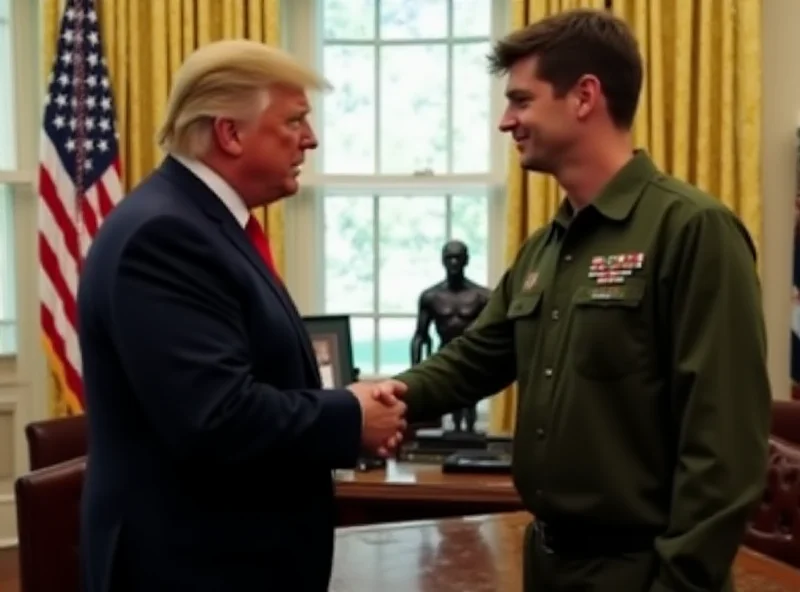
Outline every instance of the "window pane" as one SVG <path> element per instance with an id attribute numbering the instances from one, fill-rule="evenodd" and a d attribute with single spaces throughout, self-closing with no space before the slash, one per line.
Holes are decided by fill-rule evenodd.
<path id="1" fill-rule="evenodd" d="M 490 37 L 492 25 L 491 0 L 452 0 L 453 4 L 453 37 Z"/>
<path id="2" fill-rule="evenodd" d="M 352 40 L 373 39 L 375 35 L 375 0 L 324 0 L 323 11 L 324 34 L 326 39 L 347 39 Z"/>
<path id="3" fill-rule="evenodd" d="M 447 36 L 447 0 L 428 0 L 420 1 L 396 0 L 381 0 L 380 27 L 380 34 L 383 39 L 401 39 L 442 38 Z"/>
<path id="4" fill-rule="evenodd" d="M 351 337 L 353 345 L 353 350 L 354 366 L 359 369 L 361 377 L 375 375 L 375 364 L 374 360 L 375 350 L 375 320 L 372 318 L 351 318 Z"/>
<path id="5" fill-rule="evenodd" d="M 451 230 L 452 238 L 463 241 L 467 246 L 469 251 L 469 262 L 466 271 L 467 277 L 478 284 L 487 285 L 488 279 L 488 237 L 489 231 L 488 200 L 485 195 L 453 195 L 451 205 Z"/>
<path id="6" fill-rule="evenodd" d="M 382 47 L 380 56 L 381 66 L 380 95 L 381 99 L 380 136 L 380 170 L 386 174 L 408 174 L 427 169 L 442 173 L 446 171 L 447 165 L 447 51 L 445 45 L 403 45 Z"/>
<path id="7" fill-rule="evenodd" d="M 13 207 L 13 195 L 10 187 L 0 184 L 0 355 L 16 354 L 17 348 L 16 286 L 15 259 L 14 245 L 15 241 Z"/>
<path id="8" fill-rule="evenodd" d="M 490 171 L 490 111 L 491 89 L 486 57 L 490 50 L 489 42 L 453 45 L 453 173 L 484 173 Z"/>
<path id="9" fill-rule="evenodd" d="M 379 198 L 379 251 L 380 255 L 379 282 L 379 313 L 415 313 L 420 293 L 429 286 L 443 279 L 444 275 L 441 260 L 441 250 L 446 239 L 446 201 L 444 196 L 422 197 L 390 197 Z"/>
<path id="10" fill-rule="evenodd" d="M 334 86 L 334 90 L 325 96 L 323 121 L 324 125 L 323 140 L 324 172 L 334 174 L 375 174 L 375 48 L 370 46 L 352 46 L 330 45 L 324 48 L 324 73 Z"/>
<path id="11" fill-rule="evenodd" d="M 410 365 L 410 348 L 416 325 L 415 318 L 381 318 L 378 323 L 379 339 L 379 366 L 378 375 L 383 376 L 393 375 L 407 369 Z"/>
<path id="12" fill-rule="evenodd" d="M 0 170 L 6 170 L 15 169 L 17 165 L 16 158 L 16 139 L 14 127 L 14 107 L 12 44 L 11 28 L 7 21 L 0 21 Z M 1 5 L 5 0 L 0 0 Z"/>
<path id="13" fill-rule="evenodd" d="M 325 197 L 323 202 L 324 216 L 324 250 L 325 290 L 324 301 L 325 311 L 329 313 L 353 313 L 373 311 L 373 263 L 374 259 L 373 246 L 374 229 L 373 200 L 371 196 Z"/>

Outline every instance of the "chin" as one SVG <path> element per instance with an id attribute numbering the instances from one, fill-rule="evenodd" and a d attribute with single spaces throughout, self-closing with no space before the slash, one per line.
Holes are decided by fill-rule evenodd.
<path id="1" fill-rule="evenodd" d="M 533 156 L 522 155 L 520 158 L 520 164 L 522 168 L 530 172 L 549 173 L 551 172 L 551 168 L 544 159 Z"/>

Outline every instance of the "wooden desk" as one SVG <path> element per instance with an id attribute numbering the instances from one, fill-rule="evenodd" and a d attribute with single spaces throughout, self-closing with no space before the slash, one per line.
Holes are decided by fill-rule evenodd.
<path id="1" fill-rule="evenodd" d="M 403 463 L 389 460 L 386 469 L 360 473 L 355 471 L 337 471 L 336 492 L 340 526 L 364 525 L 377 523 L 440 518 L 455 516 L 515 511 L 522 509 L 522 504 L 509 475 L 475 474 L 445 474 L 438 465 Z"/>
<path id="2" fill-rule="evenodd" d="M 400 590 L 406 592 L 514 592 L 522 589 L 522 539 L 525 526 L 532 519 L 525 511 L 506 514 L 345 528 L 337 529 L 335 562 L 330 592 L 355 592 L 379 590 Z M 737 592 L 797 592 L 800 588 L 800 571 L 743 547 L 736 558 L 735 569 Z"/>

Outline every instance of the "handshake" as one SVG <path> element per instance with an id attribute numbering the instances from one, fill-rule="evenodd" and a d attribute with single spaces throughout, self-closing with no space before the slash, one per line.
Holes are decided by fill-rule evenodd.
<path id="1" fill-rule="evenodd" d="M 400 399 L 407 392 L 407 385 L 397 380 L 386 380 L 381 382 L 359 382 L 351 384 L 347 387 L 355 396 L 358 400 L 362 411 L 362 447 L 368 452 L 385 458 L 389 456 L 400 443 L 407 424 L 405 420 L 406 404 Z"/>

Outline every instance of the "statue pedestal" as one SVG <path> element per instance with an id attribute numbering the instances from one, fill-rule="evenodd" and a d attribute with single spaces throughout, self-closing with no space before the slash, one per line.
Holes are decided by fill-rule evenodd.
<path id="1" fill-rule="evenodd" d="M 486 446 L 487 436 L 484 432 L 472 432 L 461 430 L 444 430 L 440 436 L 442 440 L 459 446 L 462 448 L 483 448 Z"/>

